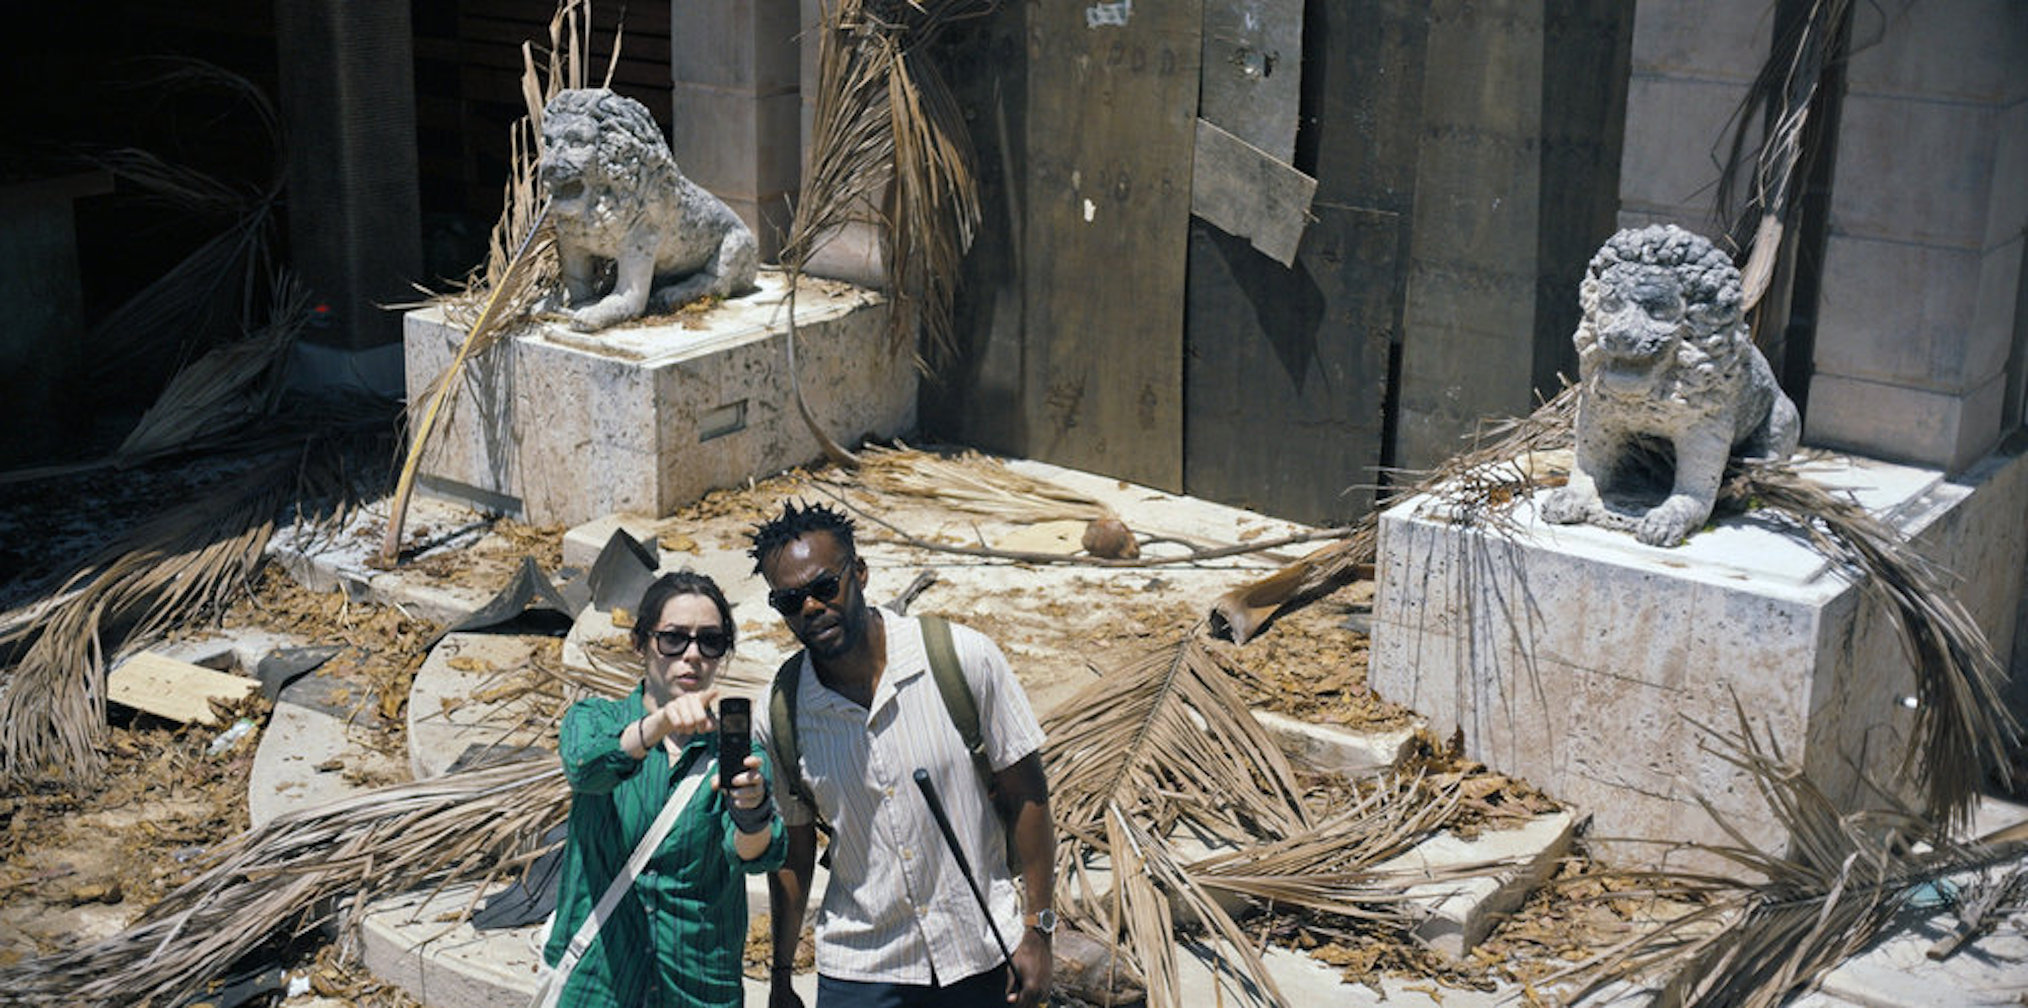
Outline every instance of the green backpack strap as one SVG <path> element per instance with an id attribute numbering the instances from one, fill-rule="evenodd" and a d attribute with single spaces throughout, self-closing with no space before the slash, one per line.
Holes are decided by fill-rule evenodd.
<path id="1" fill-rule="evenodd" d="M 770 737 L 776 765 L 780 767 L 791 794 L 811 812 L 817 829 L 828 836 L 832 830 L 823 818 L 801 772 L 799 743 L 796 731 L 796 709 L 803 651 L 797 651 L 789 656 L 777 670 L 769 700 Z"/>
<path id="2" fill-rule="evenodd" d="M 950 623 L 940 617 L 926 614 L 919 619 L 930 668 L 949 714 L 983 780 L 990 790 L 993 773 L 985 748 L 976 701 L 963 676 L 962 667 L 956 654 Z"/>

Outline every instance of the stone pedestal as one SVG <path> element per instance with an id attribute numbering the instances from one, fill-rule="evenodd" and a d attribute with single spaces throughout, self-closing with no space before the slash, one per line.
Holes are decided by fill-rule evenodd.
<path id="1" fill-rule="evenodd" d="M 1840 804 L 1872 804 L 1865 779 L 1912 793 L 1895 778 L 1913 724 L 1914 675 L 1886 612 L 1797 536 L 1750 516 L 1726 518 L 1671 550 L 1644 546 L 1628 535 L 1586 526 L 1549 526 L 1523 502 L 1512 535 L 1450 524 L 1430 497 L 1395 505 L 1382 516 L 1370 681 L 1378 692 L 1423 714 L 1440 738 L 1461 731 L 1466 755 L 1528 780 L 1595 817 L 1590 835 L 1624 863 L 1685 865 L 1686 855 L 1613 838 L 1727 843 L 1729 838 L 1699 803 L 1700 796 L 1746 838 L 1780 850 L 1786 839 L 1746 774 L 1705 749 L 1714 740 L 1698 724 L 1726 733 L 1738 729 L 1735 701 L 1792 764 L 1802 767 Z M 1979 469 L 1979 484 L 1946 481 L 1936 472 L 1836 456 L 1808 468 L 1819 483 L 1852 491 L 1874 514 L 1914 536 L 1925 555 L 1962 575 L 1960 595 L 2005 656 L 2022 579 L 2024 460 L 2007 456 Z M 1686 858 L 1697 868 L 1725 868 L 1717 859 Z"/>
<path id="2" fill-rule="evenodd" d="M 764 268 L 757 292 L 699 312 L 587 334 L 548 324 L 534 325 L 503 339 L 470 365 L 452 411 L 439 419 L 418 480 L 423 490 L 541 523 L 575 524 L 618 511 L 662 516 L 707 492 L 820 458 L 819 446 L 795 408 L 786 353 L 786 277 Z M 806 399 L 821 426 L 843 444 L 907 433 L 915 423 L 917 376 L 910 347 L 894 344 L 885 328 L 885 305 L 878 295 L 850 285 L 806 278 L 797 295 L 797 364 Z M 420 402 L 465 335 L 432 307 L 412 312 L 405 319 L 405 362 L 409 399 Z"/>

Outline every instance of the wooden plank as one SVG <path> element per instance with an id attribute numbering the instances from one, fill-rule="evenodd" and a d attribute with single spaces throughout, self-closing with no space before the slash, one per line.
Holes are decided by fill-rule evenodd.
<path id="1" fill-rule="evenodd" d="M 1023 408 L 1030 454 L 1054 463 L 1100 472 L 1167 490 L 1180 489 L 1182 473 L 1182 341 L 1185 272 L 1202 26 L 1202 0 L 1155 4 L 1077 0 L 1043 0 L 1030 4 L 1028 170 L 1029 229 L 1024 242 L 1026 339 Z"/>
<path id="2" fill-rule="evenodd" d="M 1204 118 L 1197 119 L 1191 212 L 1231 234 L 1248 239 L 1253 247 L 1286 266 L 1293 264 L 1317 181 Z"/>
<path id="3" fill-rule="evenodd" d="M 1190 290 L 1186 344 L 1186 490 L 1192 495 L 1315 524 L 1349 523 L 1370 509 L 1381 458 L 1391 331 L 1395 320 L 1400 222 L 1396 214 L 1319 202 L 1291 269 L 1270 261 L 1240 240 L 1200 222 L 1194 224 L 1190 249 Z"/>
<path id="4" fill-rule="evenodd" d="M 1303 57 L 1304 0 L 1210 0 L 1204 7 L 1202 74 L 1199 115 L 1283 162 L 1293 162 L 1298 125 Z"/>
<path id="5" fill-rule="evenodd" d="M 258 680 L 221 672 L 151 652 L 144 651 L 125 660 L 107 675 L 107 700 L 181 723 L 218 724 L 210 704 L 213 698 L 230 703 L 239 702 L 259 688 Z"/>

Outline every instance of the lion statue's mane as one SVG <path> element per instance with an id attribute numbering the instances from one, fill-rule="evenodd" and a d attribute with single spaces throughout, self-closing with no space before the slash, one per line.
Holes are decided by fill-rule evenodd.
<path id="1" fill-rule="evenodd" d="M 652 311 L 667 311 L 703 296 L 729 297 L 753 289 L 758 266 L 757 248 L 750 230 L 725 203 L 683 176 L 651 114 L 640 103 L 603 88 L 561 90 L 545 107 L 542 129 L 544 148 L 537 172 L 550 202 L 549 218 L 556 227 L 563 278 L 562 296 L 556 307 L 568 309 L 567 320 L 576 330 L 598 330 Z M 604 266 L 612 263 L 610 289 L 603 281 Z"/>
<path id="2" fill-rule="evenodd" d="M 1729 457 L 1780 458 L 1795 450 L 1799 429 L 1798 414 L 1751 339 L 1743 317 L 1740 273 L 1728 257 L 1705 239 L 1671 224 L 1619 231 L 1592 258 L 1578 292 L 1583 317 L 1572 338 L 1579 355 L 1580 382 L 1574 465 L 1569 483 L 1546 498 L 1541 514 L 1554 523 L 1584 522 L 1632 530 L 1641 541 L 1654 545 L 1673 545 L 1708 519 Z M 1654 460 L 1657 448 L 1674 464 L 1666 498 L 1650 506 L 1640 499 L 1643 463 Z"/>

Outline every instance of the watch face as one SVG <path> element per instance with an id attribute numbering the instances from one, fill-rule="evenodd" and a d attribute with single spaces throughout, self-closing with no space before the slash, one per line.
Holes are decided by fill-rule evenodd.
<path id="1" fill-rule="evenodd" d="M 1033 926 L 1046 934 L 1053 932 L 1057 924 L 1057 916 L 1053 909 L 1042 909 L 1033 915 L 1035 919 Z"/>

